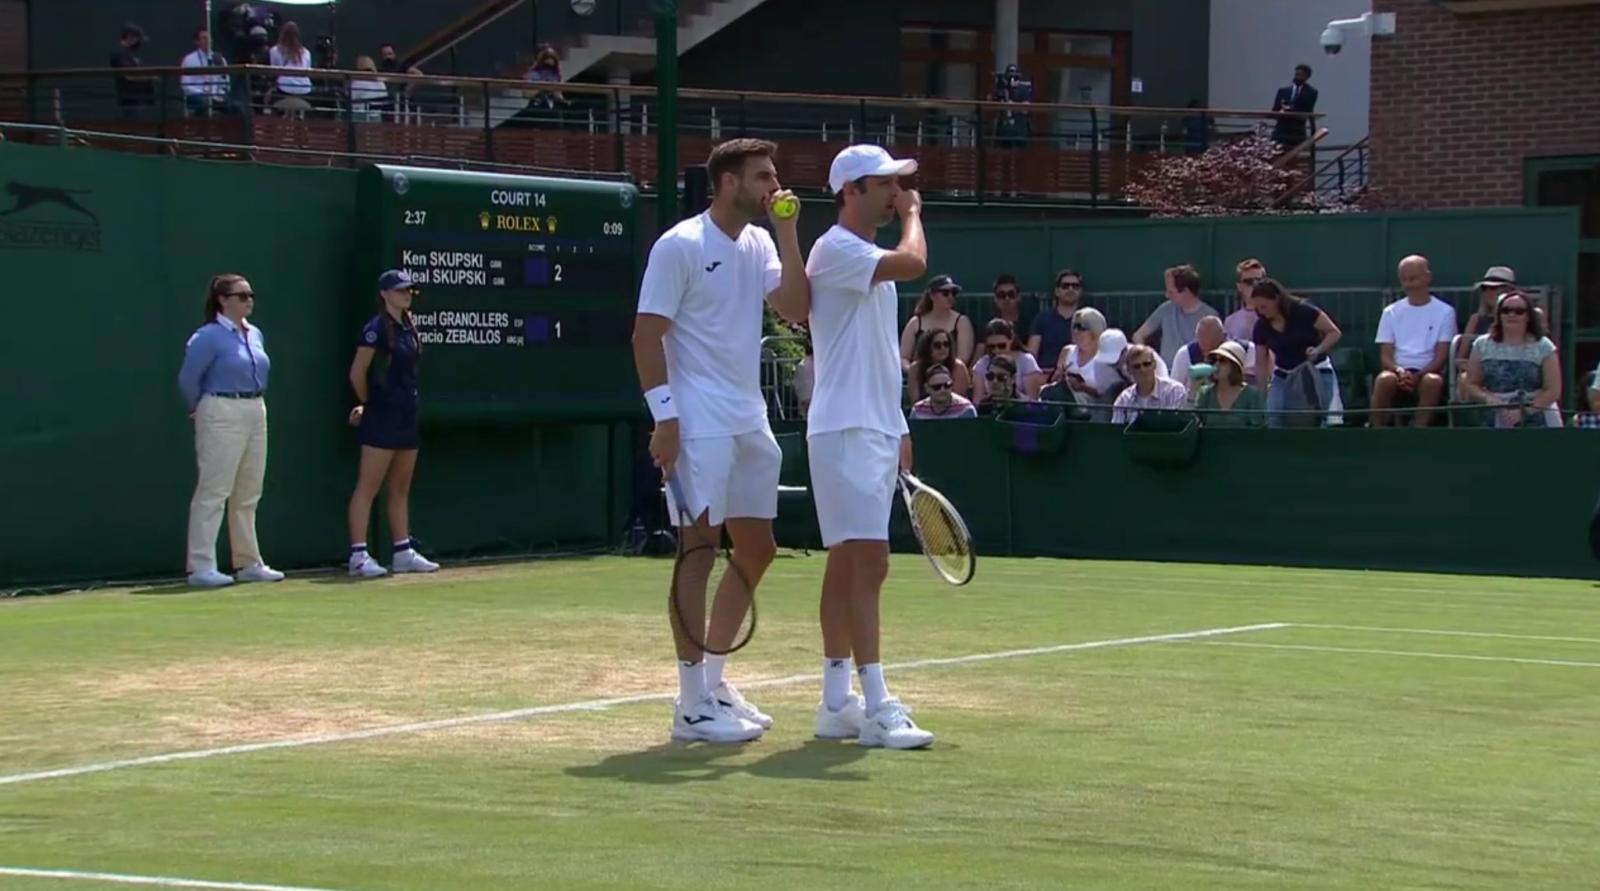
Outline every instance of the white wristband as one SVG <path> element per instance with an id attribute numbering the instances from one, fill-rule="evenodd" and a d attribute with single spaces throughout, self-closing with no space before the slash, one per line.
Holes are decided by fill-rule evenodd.
<path id="1" fill-rule="evenodd" d="M 644 394 L 645 400 L 654 420 L 658 423 L 678 419 L 677 408 L 668 385 L 664 384 L 649 390 Z"/>

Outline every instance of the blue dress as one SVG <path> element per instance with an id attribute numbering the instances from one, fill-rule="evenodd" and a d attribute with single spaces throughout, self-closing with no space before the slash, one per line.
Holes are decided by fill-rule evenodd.
<path id="1" fill-rule="evenodd" d="M 362 445 L 389 450 L 405 450 L 419 448 L 417 367 L 420 344 L 415 326 L 396 322 L 384 312 L 372 318 L 362 329 L 359 346 L 373 348 L 377 353 L 367 371 L 368 398 L 358 429 L 358 440 Z"/>

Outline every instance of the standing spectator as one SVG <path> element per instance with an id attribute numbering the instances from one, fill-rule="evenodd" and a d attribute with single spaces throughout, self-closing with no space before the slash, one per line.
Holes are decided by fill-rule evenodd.
<path id="1" fill-rule="evenodd" d="M 1080 306 L 1084 288 L 1082 275 L 1071 269 L 1063 269 L 1056 274 L 1053 307 L 1039 312 L 1033 320 L 1026 347 L 1042 368 L 1054 369 L 1059 361 L 1061 351 L 1072 343 L 1072 321 Z"/>
<path id="2" fill-rule="evenodd" d="M 388 88 L 385 82 L 376 77 L 378 70 L 374 60 L 370 56 L 361 55 L 356 58 L 355 70 L 370 73 L 373 77 L 354 78 L 350 80 L 349 84 L 352 119 L 356 121 L 375 122 L 380 121 L 384 110 L 389 104 Z"/>
<path id="3" fill-rule="evenodd" d="M 1125 364 L 1133 383 L 1119 394 L 1113 404 L 1112 423 L 1127 424 L 1136 420 L 1142 410 L 1153 409 L 1180 409 L 1188 406 L 1188 392 L 1182 385 L 1158 372 L 1158 355 L 1149 346 L 1135 345 L 1126 349 Z"/>
<path id="4" fill-rule="evenodd" d="M 300 28 L 296 22 L 291 21 L 284 24 L 280 31 L 278 43 L 272 47 L 269 53 L 270 67 L 310 70 L 312 66 L 310 53 L 303 43 Z M 308 76 L 284 74 L 276 78 L 276 90 L 287 98 L 282 101 L 281 110 L 302 111 L 309 110 L 310 106 L 306 98 L 312 91 L 312 81 Z"/>
<path id="5" fill-rule="evenodd" d="M 984 355 L 972 366 L 974 401 L 982 406 L 993 394 L 989 374 L 993 360 L 1003 357 L 1011 368 L 1010 376 L 1015 389 L 1014 396 L 1019 399 L 1036 400 L 1043 385 L 1044 376 L 1032 355 L 1020 349 L 1012 326 L 1003 319 L 993 319 L 985 327 L 984 344 Z"/>
<path id="6" fill-rule="evenodd" d="M 1269 412 L 1268 425 L 1274 427 L 1286 426 L 1283 412 L 1290 407 L 1290 374 L 1307 362 L 1311 364 L 1321 409 L 1329 408 L 1337 385 L 1333 368 L 1321 366 L 1321 360 L 1329 354 L 1343 334 L 1325 313 L 1310 302 L 1290 294 L 1274 279 L 1266 278 L 1256 284 L 1251 298 L 1259 319 L 1253 337 L 1256 348 L 1256 380 L 1271 383 L 1266 395 L 1266 405 Z"/>
<path id="7" fill-rule="evenodd" d="M 1374 426 L 1389 426 L 1392 418 L 1383 410 L 1403 403 L 1425 409 L 1440 405 L 1445 393 L 1445 370 L 1448 360 L 1448 347 L 1458 330 L 1454 307 L 1430 293 L 1432 275 L 1427 258 L 1412 254 L 1400 262 L 1397 272 L 1406 298 L 1389 305 L 1382 311 L 1376 341 L 1379 345 L 1382 370 L 1376 379 L 1372 401 Z M 1429 426 L 1433 413 L 1423 410 L 1414 417 L 1416 426 Z"/>
<path id="8" fill-rule="evenodd" d="M 1166 365 L 1171 366 L 1177 353 L 1185 344 L 1194 339 L 1199 320 L 1209 316 L 1220 316 L 1216 310 L 1202 301 L 1200 296 L 1201 278 L 1193 266 L 1185 264 L 1167 269 L 1164 274 L 1166 301 L 1160 305 L 1134 333 L 1133 339 L 1136 344 L 1147 344 L 1151 335 L 1160 333 L 1160 354 Z"/>
<path id="9" fill-rule="evenodd" d="M 205 322 L 189 339 L 177 381 L 194 424 L 198 477 L 189 512 L 187 572 L 190 586 L 221 587 L 236 581 L 279 581 L 285 576 L 267 565 L 261 557 L 255 527 L 256 512 L 262 493 L 267 454 L 267 420 L 264 400 L 270 364 L 260 329 L 246 321 L 254 309 L 255 295 L 248 281 L 235 273 L 212 278 L 203 314 Z M 218 571 L 215 542 L 226 505 L 231 554 L 237 577 Z"/>
<path id="10" fill-rule="evenodd" d="M 926 332 L 937 330 L 949 333 L 954 339 L 955 355 L 961 357 L 972 356 L 974 351 L 974 333 L 971 321 L 954 307 L 962 288 L 950 275 L 939 275 L 930 280 L 901 334 L 902 361 L 909 367 L 915 358 L 915 352 L 920 339 Z"/>
<path id="11" fill-rule="evenodd" d="M 1208 149 L 1212 130 L 1212 121 L 1199 99 L 1192 99 L 1185 107 L 1190 111 L 1181 121 L 1184 137 L 1185 155 L 1201 155 Z"/>
<path id="12" fill-rule="evenodd" d="M 928 368 L 921 385 L 927 396 L 914 403 L 911 413 L 912 420 L 961 419 L 977 417 L 977 409 L 972 402 L 954 391 L 954 381 L 949 369 L 941 365 L 935 365 Z"/>
<path id="13" fill-rule="evenodd" d="M 188 115 L 208 116 L 225 106 L 229 87 L 228 76 L 221 74 L 182 75 L 180 82 L 185 98 L 185 110 Z M 195 32 L 195 48 L 181 59 L 181 68 L 217 68 L 227 66 L 227 61 L 212 51 L 209 30 L 202 28 Z"/>
<path id="14" fill-rule="evenodd" d="M 971 374 L 965 363 L 956 357 L 950 332 L 941 330 L 928 330 L 919 338 L 913 361 L 908 371 L 908 389 L 911 400 L 915 402 L 924 397 L 920 388 L 921 382 L 934 366 L 943 367 L 952 378 L 955 394 L 965 397 L 971 392 Z"/>
<path id="15" fill-rule="evenodd" d="M 525 121 L 559 126 L 562 111 L 571 104 L 558 87 L 563 81 L 560 66 L 560 57 L 552 45 L 544 44 L 537 48 L 534 60 L 524 75 L 524 80 L 532 84 L 548 85 L 548 89 L 541 89 L 527 95 L 530 101 L 528 108 L 522 115 Z"/>
<path id="16" fill-rule="evenodd" d="M 404 270 L 388 270 L 379 277 L 379 312 L 363 328 L 349 376 L 358 403 L 348 416 L 351 424 L 357 426 L 361 452 L 357 484 L 349 504 L 349 527 L 351 546 L 348 568 L 350 576 L 373 579 L 388 572 L 369 555 L 366 538 L 372 503 L 387 477 L 389 526 L 394 538 L 393 572 L 433 572 L 440 567 L 416 551 L 410 537 L 408 500 L 419 449 L 417 364 L 422 348 L 410 310 L 417 286 Z M 384 361 L 374 362 L 381 353 Z"/>
<path id="17" fill-rule="evenodd" d="M 1314 112 L 1319 92 L 1308 83 L 1313 71 L 1308 65 L 1300 64 L 1295 67 L 1291 85 L 1277 89 L 1272 111 L 1290 113 L 1279 115 L 1273 133 L 1273 140 L 1286 148 L 1298 145 L 1307 139 L 1309 118 L 1303 116 Z"/>
<path id="18" fill-rule="evenodd" d="M 1226 341 L 1226 337 L 1222 320 L 1216 316 L 1202 318 L 1197 326 L 1195 338 L 1179 350 L 1171 366 L 1170 378 L 1184 384 L 1192 392 L 1197 392 L 1202 381 L 1191 377 L 1191 369 L 1204 363 Z"/>
<path id="19" fill-rule="evenodd" d="M 1259 389 L 1249 384 L 1244 375 L 1247 363 L 1245 347 L 1235 341 L 1228 341 L 1217 347 L 1208 357 L 1215 367 L 1213 378 L 1198 392 L 1195 407 L 1205 412 L 1200 418 L 1205 425 L 1215 427 L 1264 427 L 1266 402 Z"/>
<path id="20" fill-rule="evenodd" d="M 143 110 L 153 105 L 154 97 L 155 79 L 149 76 L 119 74 L 114 81 L 118 104 L 124 119 L 136 119 L 141 116 Z M 122 26 L 118 47 L 110 55 L 109 66 L 118 69 L 136 69 L 144 66 L 138 54 L 146 39 L 145 32 L 137 24 L 127 23 Z"/>
<path id="21" fill-rule="evenodd" d="M 1496 406 L 1494 427 L 1561 426 L 1559 411 L 1548 412 L 1559 403 L 1561 392 L 1561 371 L 1556 348 L 1545 334 L 1542 322 L 1525 295 L 1513 290 L 1499 298 L 1491 331 L 1476 338 L 1471 348 L 1464 393 L 1469 399 Z"/>
<path id="22" fill-rule="evenodd" d="M 1479 305 L 1469 317 L 1462 331 L 1463 335 L 1457 353 L 1457 359 L 1467 360 L 1476 338 L 1489 332 L 1496 320 L 1498 301 L 1503 294 L 1516 290 L 1515 272 L 1508 266 L 1492 266 L 1486 270 L 1482 279 L 1474 286 L 1475 293 L 1479 300 Z M 1466 375 L 1463 367 L 1462 376 Z"/>
<path id="23" fill-rule="evenodd" d="M 1014 332 L 1029 331 L 1029 323 L 1021 311 L 1020 291 L 1016 277 L 1009 273 L 1001 273 L 996 279 L 993 288 L 994 314 L 992 318 L 1005 321 L 1009 324 Z M 981 347 L 973 354 L 973 365 L 982 358 L 984 351 Z M 1023 345 L 1019 338 L 1015 348 L 1021 349 Z"/>
<path id="24" fill-rule="evenodd" d="M 385 73 L 400 73 L 401 69 L 395 45 L 389 42 L 384 42 L 379 45 L 378 71 Z"/>

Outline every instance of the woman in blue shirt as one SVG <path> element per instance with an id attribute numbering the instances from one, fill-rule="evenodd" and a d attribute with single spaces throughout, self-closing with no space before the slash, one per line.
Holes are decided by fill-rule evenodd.
<path id="1" fill-rule="evenodd" d="M 415 551 L 410 540 L 408 501 L 419 447 L 417 366 L 422 346 L 410 311 L 417 285 L 404 270 L 388 270 L 379 277 L 379 312 L 363 327 L 349 377 L 358 401 L 348 420 L 357 428 L 361 451 L 358 480 L 349 505 L 350 555 L 348 565 L 349 575 L 368 579 L 388 574 L 368 552 L 366 538 L 372 504 L 387 475 L 388 481 L 387 509 L 390 528 L 395 538 L 392 569 L 396 572 L 433 572 L 439 566 Z"/>
<path id="2" fill-rule="evenodd" d="M 240 581 L 279 581 L 285 576 L 267 565 L 260 555 L 255 527 L 256 510 L 262 494 L 267 452 L 267 428 L 264 398 L 270 366 L 261 331 L 245 319 L 253 312 L 255 295 L 249 281 L 233 273 L 213 277 L 204 309 L 205 323 L 190 337 L 177 383 L 194 424 L 198 478 L 189 513 L 187 570 L 189 584 L 202 587 L 218 587 Z M 216 541 L 226 504 L 231 554 L 236 576 L 221 573 L 217 566 Z"/>
<path id="3" fill-rule="evenodd" d="M 1266 397 L 1268 427 L 1299 426 L 1298 419 L 1292 420 L 1283 413 L 1288 409 L 1292 372 L 1309 363 L 1320 409 L 1330 407 L 1338 383 L 1331 363 L 1323 364 L 1343 334 L 1326 313 L 1307 301 L 1291 294 L 1277 280 L 1265 278 L 1255 284 L 1249 302 L 1258 319 L 1253 332 L 1256 354 L 1257 386 L 1269 387 Z M 1318 425 L 1327 423 L 1324 416 L 1314 422 Z"/>

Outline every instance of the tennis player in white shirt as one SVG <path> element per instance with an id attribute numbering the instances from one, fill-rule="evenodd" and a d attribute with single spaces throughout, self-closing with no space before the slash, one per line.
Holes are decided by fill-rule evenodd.
<path id="1" fill-rule="evenodd" d="M 677 476 L 695 526 L 679 530 L 687 543 L 712 545 L 688 556 L 678 572 L 680 603 L 686 623 L 714 650 L 730 647 L 749 607 L 753 590 L 776 555 L 771 521 L 776 517 L 781 452 L 770 429 L 758 381 L 764 299 L 788 320 L 805 320 L 810 294 L 797 235 L 797 215 L 781 220 L 769 213 L 774 200 L 791 194 L 780 189 L 773 158 L 778 147 L 765 140 L 735 139 L 714 147 L 707 164 L 715 195 L 708 211 L 681 222 L 660 237 L 651 250 L 641 288 L 633 340 L 635 363 L 655 425 L 649 451 L 664 476 Z M 758 738 L 773 722 L 722 677 L 725 657 L 707 654 L 683 634 L 669 608 L 679 662 L 680 694 L 674 708 L 672 738 L 720 743 L 742 742 Z M 733 544 L 732 561 L 740 572 L 726 572 L 719 582 L 708 630 L 703 599 L 724 523 Z M 777 240 L 752 222 L 763 215 L 771 217 Z"/>
<path id="2" fill-rule="evenodd" d="M 931 745 L 934 736 L 911 721 L 908 708 L 888 693 L 879 651 L 879 596 L 889 568 L 889 516 L 899 469 L 911 470 L 912 454 L 908 425 L 900 409 L 901 377 L 895 282 L 917 279 L 926 272 L 927 252 L 918 193 L 899 186 L 898 177 L 916 172 L 917 161 L 896 159 L 879 146 L 855 145 L 842 150 L 832 162 L 828 181 L 838 208 L 838 222 L 815 242 L 805 267 L 811 290 L 810 322 L 816 362 L 815 387 L 807 424 L 812 488 L 823 542 L 829 550 L 822 590 L 820 615 L 824 650 L 824 687 L 815 722 L 818 738 L 856 738 L 861 745 L 906 749 Z M 895 250 L 879 248 L 874 237 L 898 214 L 903 230 Z M 851 659 L 855 659 L 863 696 L 851 693 Z"/>

